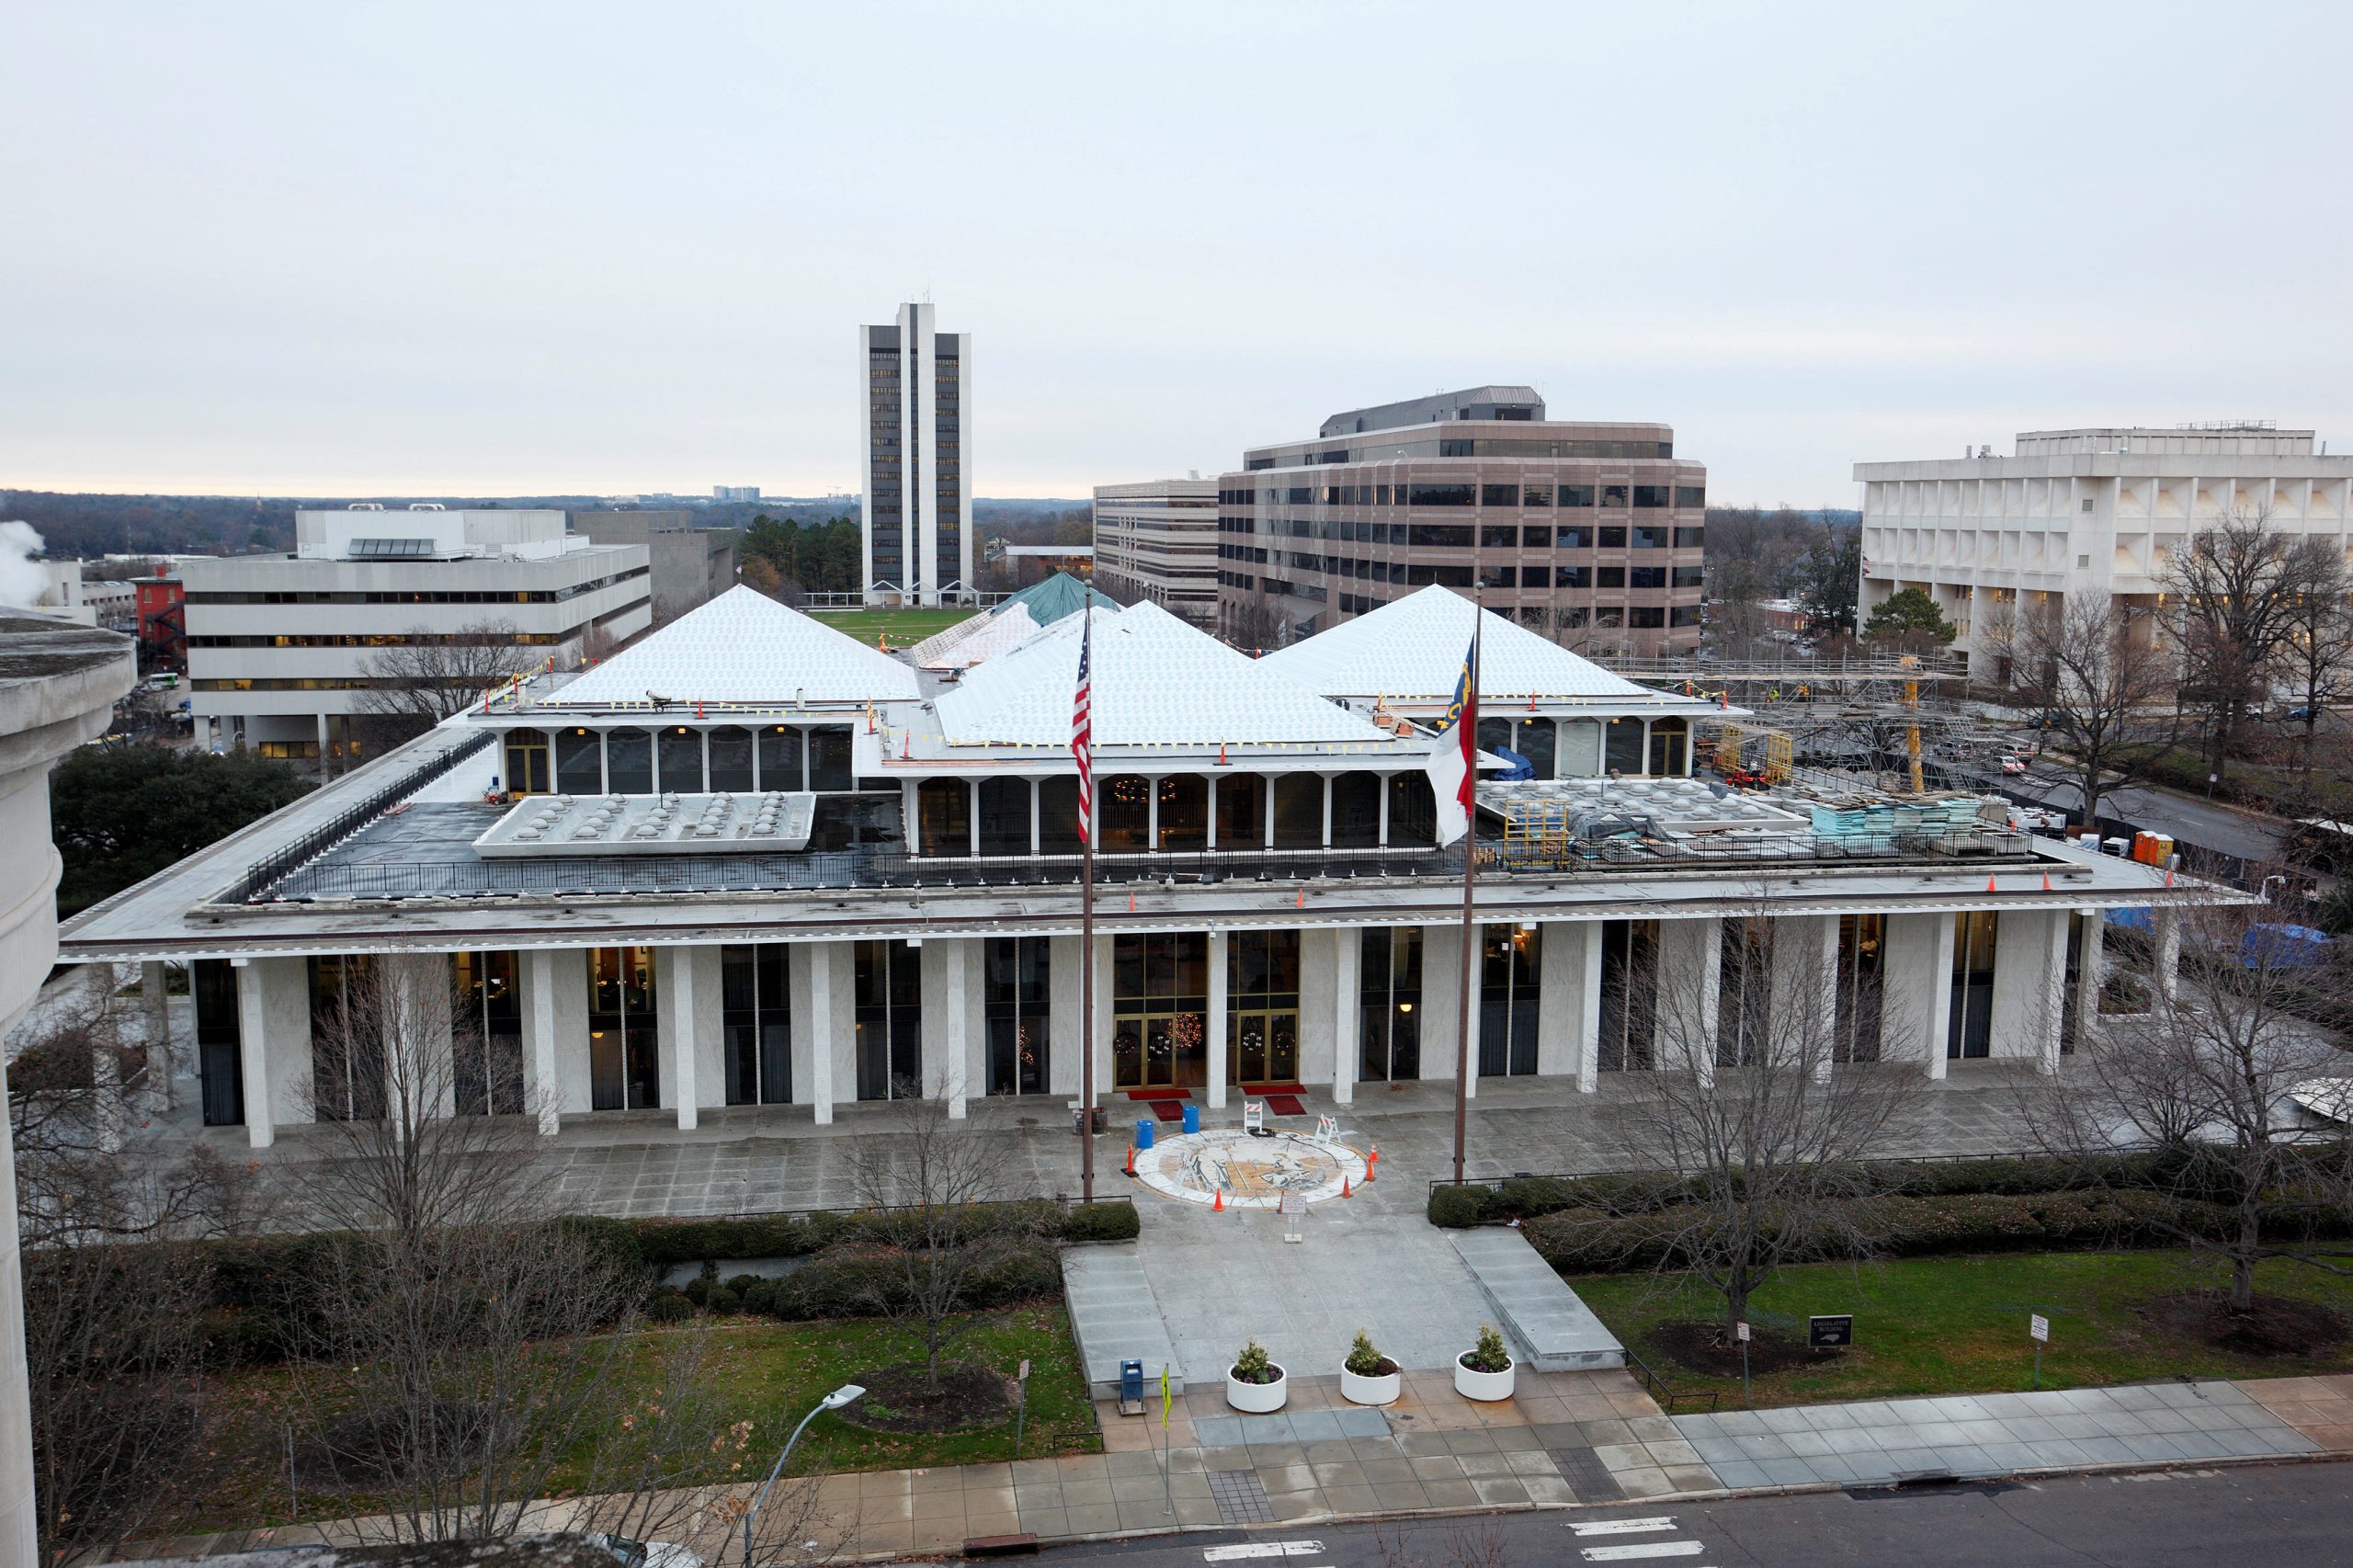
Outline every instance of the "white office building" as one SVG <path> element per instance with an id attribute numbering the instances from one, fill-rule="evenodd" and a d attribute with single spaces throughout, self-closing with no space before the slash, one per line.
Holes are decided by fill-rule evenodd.
<path id="1" fill-rule="evenodd" d="M 1312 1090 L 1344 1102 L 1371 1085 L 1457 1075 L 1464 845 L 1439 846 L 1428 764 L 1473 631 L 1469 600 L 1432 586 L 1255 662 L 1153 605 L 1059 618 L 948 684 L 747 589 L 735 589 L 584 675 L 540 676 L 74 919 L 63 933 L 68 961 L 191 962 L 204 1119 L 265 1144 L 316 1118 L 378 1115 L 382 1085 L 317 1047 L 350 966 L 392 953 L 444 955 L 471 1027 L 454 1108 L 530 1118 L 553 1138 L 632 1112 L 745 1129 L 904 1095 L 1034 1096 L 1060 1117 L 1090 1051 L 1105 1093 L 1194 1095 L 1214 1108 L 1241 1092 Z M 1468 1083 L 1543 1075 L 1584 1090 L 1661 1065 L 1659 989 L 1717 974 L 1765 909 L 1820 974 L 1845 1061 L 1902 1060 L 1926 1083 L 1966 1058 L 2014 1056 L 2055 1070 L 2098 971 L 2100 912 L 2224 897 L 2191 878 L 2010 831 L 1997 804 L 1729 790 L 1691 776 L 1690 727 L 1713 703 L 1631 684 L 1491 611 L 1483 632 L 1483 782 Z M 1071 710 L 1080 641 L 1092 624 L 1096 946 L 1082 948 Z M 483 798 L 494 778 L 523 793 L 511 805 Z M 1092 962 L 1094 1016 L 1081 1016 L 1081 973 Z"/>
<path id="2" fill-rule="evenodd" d="M 976 574 L 966 418 L 970 408 L 971 335 L 937 332 L 932 304 L 903 304 L 893 324 L 859 327 L 859 381 L 865 429 L 861 508 L 863 583 L 868 602 L 931 605 L 970 601 Z"/>
<path id="3" fill-rule="evenodd" d="M 2270 528 L 2346 542 L 2353 457 L 2317 450 L 2313 430 L 2281 430 L 2266 421 L 2239 420 L 2166 428 L 2124 427 L 2019 433 L 2012 455 L 1995 456 L 1987 446 L 1958 458 L 1857 463 L 1853 476 L 1863 485 L 1860 615 L 1904 588 L 1922 588 L 1954 626 L 1976 672 L 1987 674 L 2019 603 L 2088 594 L 2152 608 L 2163 591 L 2172 554 L 2192 534 L 2226 517 L 2262 518 Z"/>
<path id="4" fill-rule="evenodd" d="M 652 614 L 648 545 L 598 545 L 569 533 L 560 510 L 357 507 L 297 513 L 297 548 L 290 554 L 191 559 L 183 564 L 191 700 L 199 744 L 241 745 L 285 758 L 353 757 L 361 747 L 351 723 L 370 687 L 381 684 L 380 656 L 424 639 L 444 642 L 493 637 L 568 667 L 591 634 L 615 644 L 646 629 Z"/>

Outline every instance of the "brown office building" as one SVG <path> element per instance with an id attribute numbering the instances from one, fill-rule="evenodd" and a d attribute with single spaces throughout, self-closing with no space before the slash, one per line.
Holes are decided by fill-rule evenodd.
<path id="1" fill-rule="evenodd" d="M 1335 415 L 1314 438 L 1246 450 L 1243 470 L 1219 479 L 1219 612 L 1221 631 L 1243 646 L 1284 646 L 1431 584 L 1480 591 L 1484 604 L 1566 645 L 1592 654 L 1652 654 L 1697 649 L 1701 624 L 1705 465 L 1674 457 L 1673 429 L 1665 424 L 1547 420 L 1544 403 L 1530 387 L 1488 386 Z"/>

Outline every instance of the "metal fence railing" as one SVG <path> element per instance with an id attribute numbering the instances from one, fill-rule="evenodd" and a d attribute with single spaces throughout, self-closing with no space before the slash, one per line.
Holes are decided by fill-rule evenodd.
<path id="1" fill-rule="evenodd" d="M 484 731 L 456 742 L 432 757 L 375 790 L 318 827 L 251 864 L 232 896 L 231 902 L 257 902 L 274 882 L 305 866 L 377 818 L 419 789 L 494 744 L 497 736 Z"/>

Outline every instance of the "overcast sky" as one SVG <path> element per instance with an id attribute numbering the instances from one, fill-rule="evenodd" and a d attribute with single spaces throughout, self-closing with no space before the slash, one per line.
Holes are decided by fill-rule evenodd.
<path id="1" fill-rule="evenodd" d="M 856 489 L 861 430 L 854 326 L 928 296 L 943 327 L 976 335 L 967 471 L 982 496 L 1083 496 L 1094 484 L 1234 466 L 1244 445 L 1302 437 L 1334 410 L 1488 381 L 1533 382 L 1557 416 L 1665 420 L 1711 472 L 1711 500 L 1853 505 L 1852 461 L 1944 455 L 2037 426 L 2262 415 L 2353 442 L 2353 162 L 2344 89 L 2353 6 L 2338 5 L 1411 5 L 652 6 L 118 4 L 32 0 L 9 8 L 0 84 L 0 488 L 342 494 Z"/>

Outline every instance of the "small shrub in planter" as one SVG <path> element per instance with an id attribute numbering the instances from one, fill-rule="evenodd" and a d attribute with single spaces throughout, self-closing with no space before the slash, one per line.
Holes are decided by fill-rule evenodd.
<path id="1" fill-rule="evenodd" d="M 1377 1350 L 1366 1332 L 1358 1331 L 1342 1368 L 1341 1381 L 1342 1393 L 1350 1403 L 1365 1405 L 1385 1405 L 1398 1399 L 1402 1387 L 1402 1374 L 1398 1365 Z"/>
<path id="2" fill-rule="evenodd" d="M 1227 1374 L 1227 1400 L 1232 1407 L 1251 1414 L 1267 1414 L 1280 1409 L 1287 1401 L 1288 1385 L 1284 1368 L 1273 1361 L 1267 1352 L 1253 1339 L 1238 1353 Z"/>
<path id="3" fill-rule="evenodd" d="M 1515 1365 L 1499 1331 L 1493 1324 L 1483 1324 L 1473 1347 L 1458 1358 L 1454 1377 L 1456 1390 L 1466 1398 L 1481 1401 L 1501 1401 L 1511 1397 L 1515 1378 Z"/>

